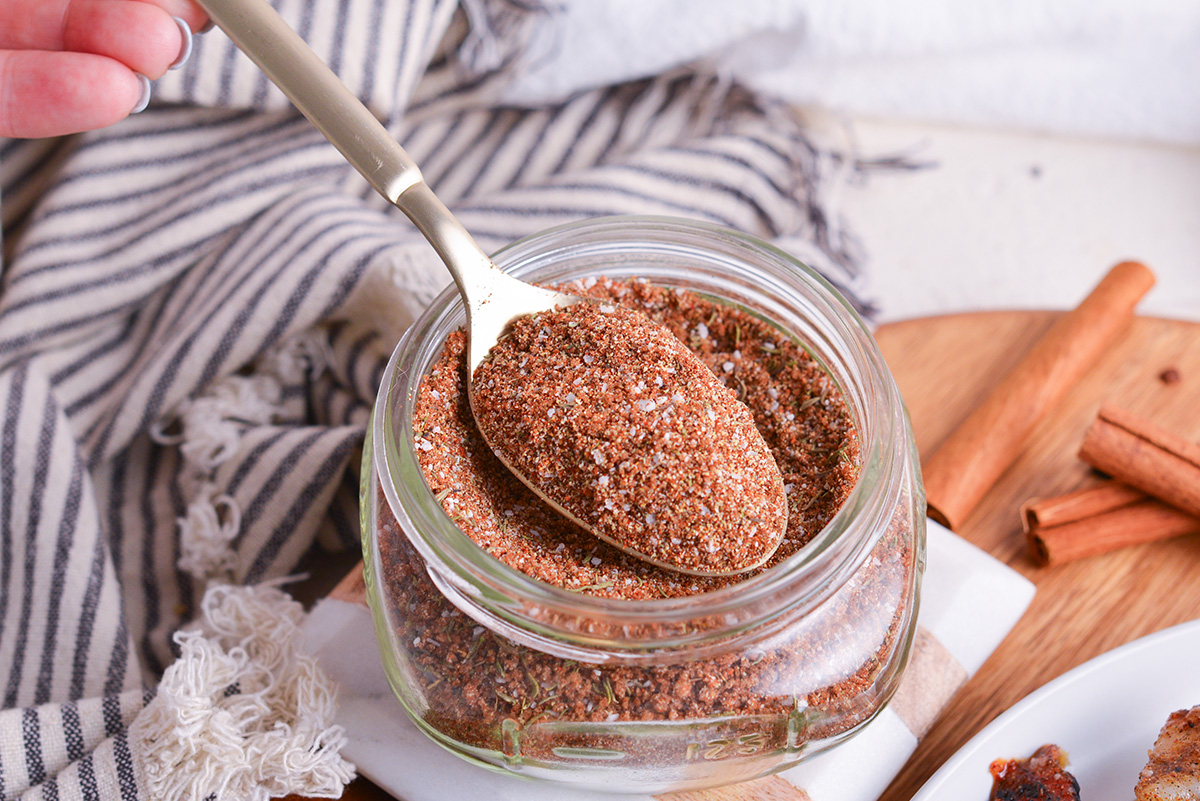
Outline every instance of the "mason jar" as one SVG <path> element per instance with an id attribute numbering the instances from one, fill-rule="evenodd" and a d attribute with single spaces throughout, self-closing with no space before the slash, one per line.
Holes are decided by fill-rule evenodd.
<path id="1" fill-rule="evenodd" d="M 827 281 L 795 258 L 754 237 L 702 223 L 667 218 L 625 217 L 578 222 L 526 237 L 494 255 L 499 267 L 527 281 L 552 285 L 603 277 L 689 291 L 708 300 L 752 315 L 810 354 L 840 393 L 858 437 L 857 476 L 840 509 L 801 548 L 767 569 L 715 590 L 679 597 L 639 599 L 600 597 L 538 580 L 494 557 L 463 532 L 424 479 L 414 432 L 418 391 L 437 360 L 448 336 L 466 322 L 457 291 L 446 290 L 403 336 L 386 367 L 364 450 L 361 497 L 366 581 L 382 658 L 393 690 L 414 723 L 436 742 L 468 760 L 524 776 L 616 791 L 655 793 L 709 787 L 772 774 L 837 745 L 870 723 L 896 690 L 912 644 L 924 558 L 924 500 L 914 442 L 899 392 L 864 321 Z"/>

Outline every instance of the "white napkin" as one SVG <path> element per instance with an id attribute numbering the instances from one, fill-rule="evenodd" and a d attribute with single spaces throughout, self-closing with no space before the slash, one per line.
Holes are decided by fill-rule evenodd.
<path id="1" fill-rule="evenodd" d="M 942 706 L 961 683 L 974 674 L 1024 613 L 1034 594 L 1033 584 L 991 556 L 935 523 L 928 521 L 928 566 L 923 580 L 918 621 L 920 646 L 895 698 L 860 734 L 845 744 L 775 777 L 805 790 L 813 801 L 869 801 L 879 796 L 916 748 L 918 738 L 932 721 L 931 715 L 912 729 L 912 701 L 917 698 L 927 707 L 930 693 L 939 694 Z M 346 728 L 345 756 L 355 762 L 360 773 L 403 801 L 436 801 L 486 797 L 499 801 L 591 801 L 613 796 L 499 774 L 465 762 L 434 743 L 415 727 L 391 692 L 380 663 L 370 610 L 357 604 L 328 599 L 316 604 L 306 624 L 307 646 L 324 670 L 341 685 L 336 722 Z M 919 654 L 942 648 L 953 657 L 954 669 L 935 676 L 926 675 Z M 897 711 L 908 704 L 907 725 Z M 649 801 L 653 797 L 633 795 L 628 798 Z"/>
<path id="2" fill-rule="evenodd" d="M 746 83 L 803 105 L 814 105 L 856 115 L 1200 145 L 1200 0 L 1054 0 L 1010 0 L 1004 3 L 964 3 L 951 0 L 899 3 L 888 0 L 625 0 L 555 0 L 556 11 L 541 31 L 543 56 L 507 90 L 509 101 L 531 103 L 564 96 L 581 88 L 658 73 L 669 67 L 706 58 Z"/>

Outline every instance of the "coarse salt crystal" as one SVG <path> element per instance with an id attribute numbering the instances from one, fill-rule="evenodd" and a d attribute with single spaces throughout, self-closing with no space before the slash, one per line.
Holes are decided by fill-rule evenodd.
<path id="1" fill-rule="evenodd" d="M 601 557 L 593 557 L 588 561 L 594 566 L 599 566 L 602 562 Z"/>
<path id="2" fill-rule="evenodd" d="M 592 364 L 594 361 L 594 357 L 590 354 L 584 354 L 582 358 L 585 364 Z"/>
<path id="3" fill-rule="evenodd" d="M 606 722 L 613 722 L 617 720 L 619 716 L 617 712 L 612 712 L 606 717 Z"/>
<path id="4" fill-rule="evenodd" d="M 590 276 L 584 280 L 583 284 L 583 288 L 586 290 L 591 288 L 595 286 L 598 280 L 594 277 Z"/>
<path id="5" fill-rule="evenodd" d="M 677 404 L 683 404 L 686 400 L 685 396 L 680 392 L 675 392 L 672 397 L 672 401 Z"/>
<path id="6" fill-rule="evenodd" d="M 642 399 L 635 401 L 635 405 L 642 411 L 653 411 L 656 407 L 655 401 L 646 399 Z"/>
<path id="7" fill-rule="evenodd" d="M 601 486 L 607 486 L 609 482 L 609 478 L 607 475 L 603 475 L 597 478 L 597 483 Z"/>
<path id="8" fill-rule="evenodd" d="M 565 543 L 559 543 L 552 553 L 556 554 L 561 553 L 565 550 Z"/>
<path id="9" fill-rule="evenodd" d="M 707 339 L 709 336 L 709 329 L 705 323 L 701 322 L 694 329 L 697 336 L 702 339 Z"/>
<path id="10" fill-rule="evenodd" d="M 552 407 L 547 410 L 547 417 L 549 418 L 553 418 L 555 414 L 555 409 Z"/>
<path id="11" fill-rule="evenodd" d="M 722 364 L 722 368 L 725 373 L 729 373 L 733 370 L 735 366 L 732 361 L 726 361 Z"/>
<path id="12" fill-rule="evenodd" d="M 648 513 L 645 518 L 647 525 L 651 526 L 655 525 L 657 518 L 653 513 Z"/>
<path id="13" fill-rule="evenodd" d="M 779 392 L 777 388 L 772 386 L 768 388 L 767 392 L 768 396 L 776 400 L 779 396 Z"/>
<path id="14" fill-rule="evenodd" d="M 616 307 L 612 305 L 606 304 L 600 304 L 599 309 L 602 313 L 609 314 L 613 313 L 616 309 Z"/>

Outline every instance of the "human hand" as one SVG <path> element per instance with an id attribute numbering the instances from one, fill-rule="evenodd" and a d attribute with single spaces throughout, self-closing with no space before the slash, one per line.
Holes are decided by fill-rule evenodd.
<path id="1" fill-rule="evenodd" d="M 160 77 L 182 54 L 189 39 L 173 17 L 179 18 L 193 32 L 207 23 L 206 15 L 190 0 L 0 0 L 0 137 L 31 138 L 61 135 L 104 127 L 123 119 L 148 97 L 149 81 Z"/>

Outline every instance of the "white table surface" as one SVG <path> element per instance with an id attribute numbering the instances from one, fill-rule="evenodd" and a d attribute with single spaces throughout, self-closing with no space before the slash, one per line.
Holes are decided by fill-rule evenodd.
<path id="1" fill-rule="evenodd" d="M 937 125 L 857 119 L 849 125 L 864 156 L 903 152 L 938 165 L 920 172 L 875 173 L 865 184 L 846 187 L 840 204 L 847 221 L 861 239 L 869 255 L 870 288 L 881 309 L 880 321 L 979 309 L 1069 308 L 1078 302 L 1110 266 L 1124 259 L 1142 260 L 1156 272 L 1159 282 L 1138 308 L 1142 314 L 1200 321 L 1200 148 L 1068 138 L 1017 132 L 993 132 Z M 817 116 L 813 122 L 845 140 L 845 127 Z"/>

